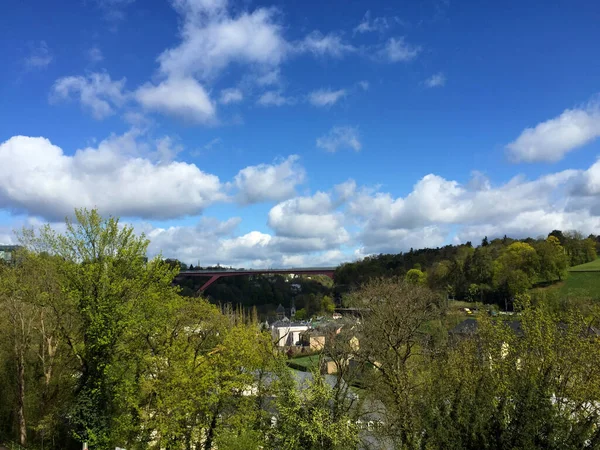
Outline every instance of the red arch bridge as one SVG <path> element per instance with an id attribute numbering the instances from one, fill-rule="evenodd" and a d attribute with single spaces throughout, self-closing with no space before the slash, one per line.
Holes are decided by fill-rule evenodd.
<path id="1" fill-rule="evenodd" d="M 326 275 L 332 279 L 336 268 L 334 267 L 320 267 L 316 268 L 299 268 L 277 269 L 259 269 L 237 270 L 233 269 L 217 270 L 191 270 L 181 271 L 177 277 L 186 277 L 190 276 L 195 277 L 211 277 L 201 287 L 198 292 L 202 292 L 218 279 L 223 277 L 242 276 L 269 274 L 283 274 L 306 275 Z"/>

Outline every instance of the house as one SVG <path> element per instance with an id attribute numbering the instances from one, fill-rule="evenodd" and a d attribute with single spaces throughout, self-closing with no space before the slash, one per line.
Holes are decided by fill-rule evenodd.
<path id="1" fill-rule="evenodd" d="M 0 261 L 10 264 L 14 262 L 15 254 L 15 252 L 21 248 L 23 248 L 21 246 L 17 245 L 0 245 Z"/>
<path id="2" fill-rule="evenodd" d="M 302 345 L 309 348 L 309 350 L 314 351 L 319 351 L 324 349 L 326 341 L 326 338 L 324 334 L 315 330 L 308 330 L 307 332 L 303 333 L 301 337 Z"/>
<path id="3" fill-rule="evenodd" d="M 468 318 L 457 325 L 449 331 L 449 334 L 454 337 L 467 337 L 472 336 L 476 334 L 478 330 L 478 320 L 473 318 Z M 506 325 L 513 331 L 516 336 L 523 336 L 523 329 L 520 321 L 514 320 L 501 321 L 497 322 Z"/>
<path id="4" fill-rule="evenodd" d="M 278 347 L 299 345 L 301 338 L 301 334 L 307 331 L 310 327 L 309 323 L 301 322 L 291 322 L 287 319 L 279 320 L 271 325 L 271 332 L 273 340 Z"/>

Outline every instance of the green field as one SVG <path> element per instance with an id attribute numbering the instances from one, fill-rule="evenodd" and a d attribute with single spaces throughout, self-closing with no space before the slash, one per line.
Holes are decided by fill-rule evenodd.
<path id="1" fill-rule="evenodd" d="M 569 272 L 593 271 L 597 271 L 600 272 L 600 258 L 590 262 L 569 268 Z"/>
<path id="2" fill-rule="evenodd" d="M 564 281 L 542 288 L 536 288 L 531 291 L 538 292 L 558 293 L 559 297 L 563 299 L 583 299 L 600 300 L 600 270 L 597 272 L 589 272 L 577 271 L 569 272 L 568 277 Z"/>
<path id="3" fill-rule="evenodd" d="M 309 371 L 313 368 L 318 367 L 319 363 L 320 355 L 315 355 L 307 356 L 296 358 L 290 359 L 288 362 L 288 366 L 295 369 L 305 371 Z"/>

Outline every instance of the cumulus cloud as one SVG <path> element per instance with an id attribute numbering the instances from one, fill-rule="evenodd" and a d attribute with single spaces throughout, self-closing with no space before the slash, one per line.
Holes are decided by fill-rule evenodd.
<path id="1" fill-rule="evenodd" d="M 31 45 L 30 51 L 28 56 L 24 60 L 26 67 L 30 69 L 42 69 L 47 67 L 54 59 L 52 54 L 46 42 L 43 40 Z"/>
<path id="2" fill-rule="evenodd" d="M 395 197 L 388 193 L 359 190 L 351 197 L 346 212 L 346 216 L 356 218 L 360 224 L 359 240 L 363 245 L 366 253 L 406 250 L 405 243 L 411 242 L 410 247 L 441 245 L 454 229 L 457 241 L 479 240 L 485 236 L 509 235 L 517 237 L 534 236 L 547 233 L 554 229 L 579 229 L 588 233 L 597 225 L 600 214 L 600 204 L 596 197 L 577 196 L 575 187 L 582 183 L 589 171 L 565 170 L 529 181 L 517 176 L 501 186 L 494 186 L 479 173 L 466 185 L 430 173 L 416 183 L 412 191 L 403 197 Z M 410 236 L 404 241 L 402 236 Z"/>
<path id="3" fill-rule="evenodd" d="M 320 89 L 310 93 L 308 97 L 309 102 L 313 105 L 319 107 L 324 107 L 333 105 L 348 94 L 345 89 L 334 90 L 328 89 Z"/>
<path id="4" fill-rule="evenodd" d="M 600 108 L 598 102 L 593 102 L 582 108 L 567 109 L 558 117 L 540 123 L 534 127 L 525 129 L 516 140 L 508 144 L 506 148 L 509 158 L 515 162 L 555 162 L 560 160 L 568 153 L 591 142 L 600 136 Z"/>
<path id="5" fill-rule="evenodd" d="M 316 146 L 332 153 L 342 149 L 351 149 L 355 151 L 360 151 L 362 147 L 359 137 L 358 129 L 356 127 L 344 126 L 335 126 L 325 135 L 316 139 Z"/>
<path id="6" fill-rule="evenodd" d="M 548 204 L 556 190 L 564 187 L 579 175 L 578 171 L 569 170 L 547 175 L 532 181 L 526 181 L 517 176 L 504 185 L 494 188 L 472 190 L 453 180 L 447 180 L 437 175 L 428 174 L 416 183 L 411 193 L 404 197 L 393 198 L 390 194 L 360 195 L 353 201 L 351 207 L 354 213 L 368 219 L 371 224 L 391 229 L 400 228 L 413 228 L 435 224 L 465 224 L 471 222 L 497 221 L 503 217 L 513 215 L 536 208 L 541 204 Z"/>
<path id="7" fill-rule="evenodd" d="M 400 62 L 408 62 L 416 58 L 421 51 L 421 47 L 407 43 L 404 37 L 396 38 L 392 37 L 380 48 L 376 54 L 380 59 L 391 63 Z"/>
<path id="8" fill-rule="evenodd" d="M 219 102 L 223 104 L 228 104 L 241 102 L 243 99 L 243 94 L 241 90 L 237 88 L 222 89 Z"/>
<path id="9" fill-rule="evenodd" d="M 441 87 L 445 85 L 446 81 L 446 79 L 445 75 L 441 72 L 435 74 L 428 78 L 424 81 L 425 86 L 429 88 Z"/>
<path id="10" fill-rule="evenodd" d="M 162 161 L 161 155 L 177 150 L 169 149 L 171 142 L 162 140 L 144 143 L 138 141 L 139 133 L 133 131 L 121 136 L 113 136 L 99 143 L 98 147 L 90 147 L 78 150 L 71 156 L 45 138 L 39 137 L 15 136 L 0 145 L 0 208 L 41 216 L 52 220 L 72 214 L 74 208 L 80 207 L 97 208 L 104 214 L 146 218 L 169 218 L 199 214 L 207 206 L 225 198 L 219 178 L 204 172 L 194 165 L 182 162 Z"/>
<path id="11" fill-rule="evenodd" d="M 319 250 L 322 245 L 322 239 L 301 239 L 281 237 L 258 231 L 251 231 L 242 235 L 235 235 L 241 219 L 234 218 L 221 222 L 213 218 L 202 218 L 196 226 L 175 226 L 167 228 L 154 227 L 150 225 L 135 227 L 145 232 L 151 242 L 149 251 L 152 256 L 160 253 L 165 257 L 173 257 L 188 263 L 204 265 L 213 265 L 218 264 L 249 268 L 325 266 L 332 266 L 351 258 L 338 249 L 326 250 Z"/>
<path id="12" fill-rule="evenodd" d="M 406 251 L 412 248 L 416 249 L 421 248 L 434 248 L 443 245 L 448 234 L 448 230 L 435 226 L 430 226 L 416 229 L 392 229 L 378 228 L 366 229 L 360 233 L 359 238 L 362 245 L 358 251 L 358 256 L 363 257 L 374 254 L 387 253 L 394 253 Z"/>
<path id="13" fill-rule="evenodd" d="M 191 121 L 199 123 L 207 123 L 214 120 L 216 113 L 216 108 L 205 89 L 194 78 L 188 77 L 186 78 L 170 78 L 160 83 L 159 85 L 147 84 L 141 87 L 135 92 L 135 96 L 138 101 L 144 108 L 178 116 Z"/>
<path id="14" fill-rule="evenodd" d="M 125 82 L 125 78 L 118 80 L 112 80 L 109 74 L 105 73 L 91 73 L 86 76 L 69 76 L 58 79 L 53 85 L 49 99 L 53 102 L 68 100 L 75 98 L 79 101 L 83 109 L 89 111 L 93 117 L 99 120 L 103 119 L 115 113 L 115 108 L 122 106 L 126 100 L 127 95 L 124 91 Z"/>
<path id="15" fill-rule="evenodd" d="M 196 75 L 204 78 L 213 76 L 232 63 L 254 64 L 264 66 L 277 66 L 285 56 L 288 46 L 282 35 L 282 27 L 278 22 L 278 11 L 273 8 L 259 8 L 251 12 L 243 12 L 236 16 L 229 15 L 226 1 L 208 0 L 204 1 L 192 0 L 176 0 L 175 5 L 183 19 L 180 44 L 163 52 L 158 58 L 161 71 L 168 76 L 185 76 Z"/>
<path id="16" fill-rule="evenodd" d="M 298 163 L 299 157 L 296 155 L 292 155 L 284 160 L 274 164 L 263 164 L 247 167 L 239 171 L 230 187 L 234 187 L 238 190 L 237 199 L 240 204 L 249 204 L 270 201 L 279 201 L 294 196 L 296 187 L 304 182 L 306 177 L 305 171 Z"/>
<path id="17" fill-rule="evenodd" d="M 277 106 L 290 105 L 295 103 L 295 99 L 292 97 L 287 97 L 282 94 L 281 91 L 267 91 L 258 98 L 257 103 L 262 106 Z"/>

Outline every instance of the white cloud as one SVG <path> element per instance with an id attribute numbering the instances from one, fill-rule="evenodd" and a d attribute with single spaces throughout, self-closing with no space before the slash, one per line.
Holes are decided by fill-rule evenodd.
<path id="1" fill-rule="evenodd" d="M 531 181 L 517 176 L 501 186 L 494 187 L 480 174 L 474 174 L 474 179 L 466 186 L 430 173 L 416 183 L 412 191 L 404 197 L 394 197 L 388 193 L 358 190 L 349 201 L 345 216 L 357 219 L 360 231 L 358 237 L 363 246 L 363 254 L 405 250 L 411 247 L 436 246 L 446 242 L 451 230 L 455 229 L 457 241 L 477 241 L 486 236 L 508 235 L 518 237 L 543 235 L 554 229 L 580 229 L 587 233 L 600 223 L 600 202 L 595 195 L 585 196 L 593 192 L 573 188 L 581 185 L 594 170 L 594 165 L 587 171 L 567 170 L 543 176 Z"/>
<path id="2" fill-rule="evenodd" d="M 219 177 L 203 172 L 195 165 L 182 162 L 160 161 L 166 156 L 178 150 L 170 141 L 162 139 L 155 142 L 139 142 L 139 132 L 132 131 L 121 136 L 113 136 L 99 143 L 97 147 L 78 150 L 71 156 L 45 138 L 39 137 L 14 136 L 0 145 L 0 208 L 41 216 L 50 219 L 63 218 L 78 207 L 98 208 L 103 214 L 109 214 L 147 218 L 170 218 L 198 214 L 208 205 L 225 199 Z"/>
<path id="3" fill-rule="evenodd" d="M 161 252 L 164 257 L 175 257 L 187 263 L 199 264 L 204 266 L 218 264 L 249 268 L 325 266 L 332 266 L 351 258 L 338 249 L 324 250 L 319 249 L 328 246 L 321 238 L 307 238 L 303 239 L 280 237 L 258 231 L 251 231 L 238 237 L 235 232 L 240 222 L 240 218 L 233 218 L 223 222 L 210 218 L 202 218 L 196 226 L 176 226 L 168 228 L 155 228 L 150 225 L 135 227 L 145 232 L 151 241 L 149 252 L 152 256 Z"/>
<path id="4" fill-rule="evenodd" d="M 237 103 L 243 101 L 243 94 L 241 90 L 237 88 L 229 88 L 221 90 L 220 103 L 225 104 Z"/>
<path id="5" fill-rule="evenodd" d="M 46 42 L 43 40 L 31 45 L 30 51 L 29 55 L 25 59 L 25 64 L 28 68 L 33 69 L 42 69 L 47 67 L 54 59 L 52 54 Z"/>
<path id="6" fill-rule="evenodd" d="M 115 107 L 119 107 L 123 105 L 126 100 L 127 95 L 124 91 L 125 82 L 125 78 L 113 81 L 108 73 L 91 73 L 87 77 L 81 76 L 69 76 L 58 79 L 54 84 L 51 91 L 50 100 L 54 101 L 67 100 L 73 97 L 77 97 L 83 108 L 89 111 L 96 119 L 101 120 L 115 113 Z"/>
<path id="7" fill-rule="evenodd" d="M 432 174 L 427 175 L 416 183 L 411 193 L 404 197 L 393 198 L 390 194 L 377 193 L 373 195 L 363 194 L 356 197 L 351 204 L 352 213 L 364 218 L 377 228 L 401 229 L 409 229 L 436 224 L 465 224 L 475 222 L 494 222 L 506 217 L 537 208 L 542 204 L 549 205 L 557 189 L 562 188 L 579 176 L 579 172 L 570 170 L 544 176 L 532 181 L 526 181 L 519 177 L 514 178 L 500 187 L 471 190 L 457 182 Z"/>
<path id="8" fill-rule="evenodd" d="M 349 234 L 342 225 L 343 221 L 343 215 L 337 212 L 329 194 L 318 192 L 310 197 L 298 197 L 280 203 L 272 208 L 269 213 L 268 224 L 276 233 L 276 235 L 288 238 L 313 239 L 321 239 L 323 243 L 317 248 L 323 251 L 325 245 L 334 247 L 349 240 Z"/>
<path id="9" fill-rule="evenodd" d="M 298 42 L 294 45 L 294 51 L 300 53 L 310 53 L 316 56 L 330 56 L 339 58 L 349 53 L 355 52 L 357 49 L 350 44 L 344 43 L 340 35 L 334 33 L 330 33 L 326 35 L 318 31 L 313 31 L 302 40 Z"/>
<path id="10" fill-rule="evenodd" d="M 362 245 L 358 252 L 360 257 L 364 257 L 369 255 L 383 253 L 397 253 L 403 251 L 407 251 L 411 248 L 417 249 L 422 248 L 434 248 L 443 245 L 448 234 L 447 230 L 436 226 L 428 226 L 423 228 L 413 229 L 368 229 L 359 234 L 359 239 Z"/>
<path id="11" fill-rule="evenodd" d="M 262 164 L 254 166 L 249 166 L 239 171 L 232 184 L 238 191 L 237 196 L 237 200 L 242 204 L 249 204 L 270 201 L 280 201 L 291 197 L 295 195 L 296 186 L 303 183 L 306 177 L 305 171 L 298 163 L 299 157 L 296 155 L 292 155 L 276 164 Z"/>
<path id="12" fill-rule="evenodd" d="M 262 106 L 277 106 L 290 105 L 295 103 L 295 99 L 291 97 L 286 97 L 279 91 L 267 91 L 261 95 L 257 101 L 258 104 Z"/>
<path id="13" fill-rule="evenodd" d="M 516 238 L 544 236 L 553 230 L 577 230 L 587 235 L 591 233 L 597 233 L 600 226 L 600 217 L 585 210 L 572 211 L 560 210 L 552 210 L 548 208 L 541 208 L 523 212 L 513 216 L 506 217 L 498 222 L 480 225 L 463 226 L 457 234 L 457 242 L 471 241 L 478 244 L 485 235 L 490 239 L 500 238 L 505 235 Z"/>
<path id="14" fill-rule="evenodd" d="M 353 31 L 354 34 L 358 33 L 377 32 L 384 32 L 390 28 L 390 24 L 387 18 L 383 17 L 377 17 L 371 20 L 371 15 L 370 11 L 367 11 L 364 16 L 360 24 L 355 27 Z"/>
<path id="15" fill-rule="evenodd" d="M 429 88 L 440 87 L 444 86 L 446 82 L 446 78 L 444 74 L 442 72 L 438 72 L 440 73 L 435 74 L 428 78 L 424 81 L 425 86 Z"/>
<path id="16" fill-rule="evenodd" d="M 139 88 L 135 93 L 136 98 L 144 108 L 174 115 L 198 123 L 208 123 L 214 120 L 216 115 L 216 108 L 205 89 L 193 78 L 170 78 L 162 82 L 158 85 L 147 84 Z"/>
<path id="17" fill-rule="evenodd" d="M 100 62 L 104 60 L 104 57 L 102 51 L 97 47 L 91 47 L 93 48 L 88 49 L 86 53 L 86 55 L 90 62 L 93 64 Z"/>
<path id="18" fill-rule="evenodd" d="M 250 13 L 245 11 L 234 17 L 229 15 L 226 9 L 226 2 L 214 0 L 178 0 L 175 4 L 184 19 L 181 31 L 181 44 L 163 52 L 159 57 L 161 71 L 168 76 L 182 76 L 197 75 L 201 77 L 212 77 L 232 63 L 240 63 L 276 67 L 284 58 L 289 47 L 282 35 L 282 27 L 277 21 L 277 11 L 273 8 L 259 8 Z"/>
<path id="19" fill-rule="evenodd" d="M 364 91 L 368 91 L 370 87 L 370 83 L 368 81 L 364 80 L 360 81 L 356 84 Z"/>
<path id="20" fill-rule="evenodd" d="M 316 146 L 332 153 L 342 149 L 348 148 L 358 152 L 362 147 L 359 137 L 358 129 L 356 127 L 344 126 L 335 126 L 325 135 L 316 139 Z"/>
<path id="21" fill-rule="evenodd" d="M 381 59 L 392 63 L 399 62 L 407 62 L 415 59 L 421 50 L 421 47 L 412 45 L 406 42 L 404 37 L 396 38 L 392 37 L 381 47 L 377 53 L 377 56 Z"/>
<path id="22" fill-rule="evenodd" d="M 341 99 L 347 95 L 346 89 L 333 90 L 329 89 L 321 89 L 312 92 L 309 94 L 308 99 L 311 104 L 318 107 L 330 106 L 336 103 Z"/>
<path id="23" fill-rule="evenodd" d="M 591 142 L 600 136 L 600 108 L 597 102 L 593 102 L 582 108 L 567 109 L 560 116 L 541 123 L 534 127 L 525 129 L 516 140 L 506 146 L 508 156 L 515 162 L 555 162 L 560 160 L 568 153 Z"/>

